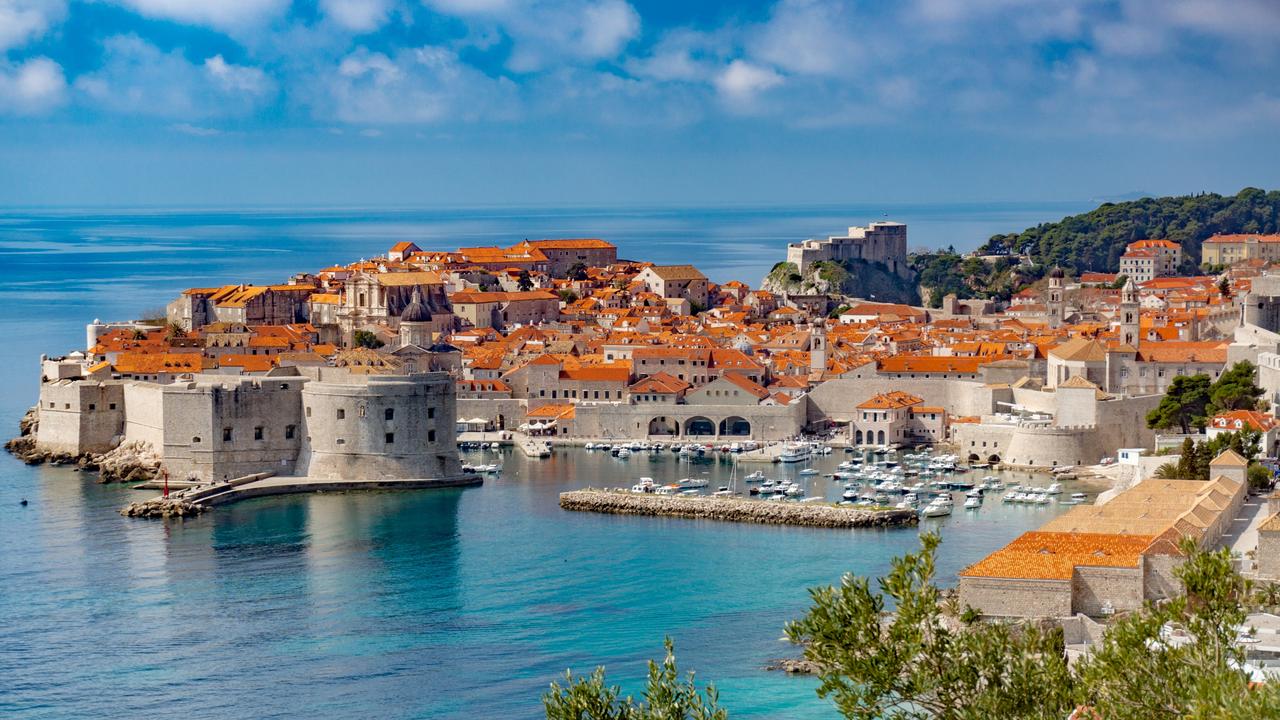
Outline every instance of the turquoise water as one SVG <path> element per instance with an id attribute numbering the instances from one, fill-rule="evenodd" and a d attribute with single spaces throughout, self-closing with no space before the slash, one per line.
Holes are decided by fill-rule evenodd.
<path id="1" fill-rule="evenodd" d="M 915 548 L 917 530 L 837 531 L 566 513 L 555 504 L 558 491 L 581 486 L 629 484 L 644 474 L 664 481 L 707 471 L 715 485 L 726 481 L 726 465 L 683 465 L 674 458 L 618 460 L 599 453 L 569 450 L 542 462 L 506 455 L 504 473 L 481 488 L 456 491 L 310 496 L 253 501 L 173 524 L 121 518 L 117 508 L 148 493 L 96 484 L 91 475 L 0 460 L 0 716 L 28 718 L 136 717 L 529 718 L 540 716 L 539 694 L 568 667 L 583 673 L 602 663 L 627 692 L 639 692 L 647 658 L 659 656 L 664 635 L 675 638 L 681 664 L 716 682 L 735 717 L 824 718 L 836 715 L 808 679 L 761 672 L 766 660 L 788 654 L 781 627 L 806 608 L 808 586 L 837 582 L 842 573 L 883 574 L 891 557 Z M 130 317 L 190 285 L 273 278 L 376 252 L 408 236 L 427 248 L 513 240 L 524 236 L 590 234 L 618 240 L 623 252 L 664 262 L 693 259 L 718 279 L 760 277 L 789 239 L 875 218 L 843 211 L 783 210 L 542 215 L 477 211 L 474 215 L 261 213 L 0 215 L 0 262 L 7 271 L 0 289 L 0 427 L 9 435 L 36 393 L 36 355 L 80 347 L 87 320 Z M 945 531 L 939 566 L 943 579 L 1059 510 L 990 505 L 923 525 Z M 1003 209 L 924 209 L 932 221 L 996 225 Z M 1039 216 L 1006 224 L 1011 230 L 1066 212 L 1041 208 Z M 808 479 L 813 491 L 835 492 L 830 480 Z"/>

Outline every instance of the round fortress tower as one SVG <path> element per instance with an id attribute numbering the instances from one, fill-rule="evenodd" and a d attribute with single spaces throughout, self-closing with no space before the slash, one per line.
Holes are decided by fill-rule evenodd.
<path id="1" fill-rule="evenodd" d="M 337 375 L 308 383 L 302 392 L 304 435 L 297 471 L 299 475 L 328 479 L 419 479 L 452 477 L 462 474 L 456 451 L 456 397 L 451 379 L 444 373 L 430 373 L 407 376 L 371 375 Z"/>

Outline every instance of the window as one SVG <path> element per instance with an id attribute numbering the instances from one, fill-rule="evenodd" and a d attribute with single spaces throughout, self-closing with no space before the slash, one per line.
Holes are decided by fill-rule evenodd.
<path id="1" fill-rule="evenodd" d="M 92 411 L 96 409 L 96 405 L 94 403 L 90 403 L 87 408 L 91 411 Z"/>
<path id="2" fill-rule="evenodd" d="M 254 429 L 254 440 L 260 441 L 264 439 L 264 428 L 261 426 L 256 426 Z"/>
<path id="3" fill-rule="evenodd" d="M 197 444 L 201 443 L 201 438 L 198 436 L 193 436 L 192 440 L 192 444 Z"/>
<path id="4" fill-rule="evenodd" d="M 70 407 L 71 407 L 69 403 L 64 403 L 64 409 L 70 409 Z"/>
<path id="5" fill-rule="evenodd" d="M 285 439 L 293 439 L 295 436 L 296 426 L 292 425 L 287 425 L 285 429 Z"/>
<path id="6" fill-rule="evenodd" d="M 386 444 L 390 444 L 394 443 L 394 433 L 389 432 L 385 434 L 384 440 Z"/>
<path id="7" fill-rule="evenodd" d="M 116 408 L 116 403 L 110 403 L 108 407 L 109 407 L 109 410 L 115 410 Z"/>
<path id="8" fill-rule="evenodd" d="M 435 442 L 436 436 L 436 430 L 429 430 L 427 436 L 428 442 Z"/>
<path id="9" fill-rule="evenodd" d="M 289 388 L 289 384 L 287 383 L 281 383 L 280 388 L 282 390 L 288 390 Z"/>
<path id="10" fill-rule="evenodd" d="M 223 433 L 222 437 L 224 442 L 232 442 L 232 428 L 228 427 L 223 428 Z"/>
<path id="11" fill-rule="evenodd" d="M 343 438 L 339 438 L 335 441 L 337 445 L 341 445 L 345 444 L 345 440 Z"/>
<path id="12" fill-rule="evenodd" d="M 386 408 L 384 411 L 384 420 L 389 421 L 394 419 L 394 408 Z"/>
<path id="13" fill-rule="evenodd" d="M 345 419 L 345 409 L 339 407 L 336 411 L 336 418 L 340 420 Z"/>
<path id="14" fill-rule="evenodd" d="M 305 409 L 305 416 L 307 417 L 311 417 L 311 409 L 308 405 Z"/>
<path id="15" fill-rule="evenodd" d="M 429 407 L 427 417 L 428 415 L 428 419 L 434 419 L 435 415 L 435 408 L 433 407 Z"/>

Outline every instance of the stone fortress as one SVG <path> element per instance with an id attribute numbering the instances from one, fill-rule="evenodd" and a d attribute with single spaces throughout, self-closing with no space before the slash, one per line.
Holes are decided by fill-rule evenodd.
<path id="1" fill-rule="evenodd" d="M 106 452 L 136 440 L 154 449 L 173 478 L 215 482 L 261 473 L 314 478 L 356 480 L 456 478 L 462 475 L 456 451 L 454 382 L 446 372 L 405 375 L 360 374 L 343 367 L 289 368 L 276 368 L 261 376 L 191 375 L 191 379 L 167 384 L 134 380 L 51 379 L 41 384 L 36 442 L 41 449 L 75 456 Z"/>
<path id="2" fill-rule="evenodd" d="M 882 221 L 870 223 L 867 227 L 849 227 L 847 236 L 831 236 L 824 240 L 810 239 L 788 245 L 786 260 L 796 266 L 801 274 L 805 274 L 814 263 L 825 261 L 861 260 L 884 264 L 892 272 L 902 277 L 909 277 L 910 271 L 907 261 L 907 226 L 902 223 Z"/>

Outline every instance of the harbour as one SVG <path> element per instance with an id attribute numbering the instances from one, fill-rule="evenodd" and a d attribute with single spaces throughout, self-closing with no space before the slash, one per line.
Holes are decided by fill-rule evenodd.
<path id="1" fill-rule="evenodd" d="M 538 694 L 567 666 L 584 672 L 602 662 L 627 692 L 639 691 L 647 659 L 667 633 L 744 717 L 829 718 L 829 706 L 815 696 L 813 679 L 763 672 L 765 661 L 791 652 L 779 639 L 782 624 L 808 606 L 807 587 L 837 582 L 842 573 L 882 574 L 892 556 L 915 548 L 917 530 L 909 528 L 843 530 L 567 512 L 558 507 L 559 494 L 592 486 L 631 484 L 643 473 L 663 482 L 704 477 L 711 491 L 730 483 L 735 470 L 728 461 L 637 454 L 623 461 L 605 452 L 558 446 L 546 460 L 507 449 L 463 452 L 463 462 L 502 466 L 478 488 L 427 491 L 331 493 L 262 498 L 226 505 L 174 525 L 119 517 L 119 507 L 156 493 L 105 484 L 65 467 L 26 466 L 6 457 L 0 465 L 0 540 L 25 549 L 3 568 L 0 642 L 29 649 L 22 667 L 5 665 L 5 674 L 28 691 L 0 706 L 34 712 L 26 703 L 58 694 L 72 714 L 114 717 L 156 710 L 179 700 L 189 707 L 243 707 L 224 698 L 249 675 L 263 691 L 253 710 L 263 716 L 296 713 L 300 707 L 335 717 L 353 717 L 390 695 L 409 714 L 453 719 L 476 715 L 539 718 Z M 981 511 L 921 520 L 920 528 L 939 528 L 946 538 L 938 559 L 940 576 L 948 576 L 1059 513 L 1057 507 L 988 503 Z M 776 464 L 765 472 L 791 478 L 835 501 L 843 484 Z M 341 695 L 330 693 L 330 679 L 354 662 L 364 677 L 350 680 Z M 80 648 L 81 668 L 72 674 L 58 671 L 65 648 Z M 294 689 L 287 706 L 266 690 L 282 681 Z M 832 453 L 815 464 L 831 473 L 845 455 Z M 997 473 L 1020 482 L 1049 482 L 1047 477 Z M 120 679 L 105 688 L 97 679 L 109 673 Z M 374 596 L 357 590 L 370 585 L 387 589 Z M 207 617 L 221 618 L 217 629 L 204 626 Z M 19 495 L 32 503 L 20 511 Z"/>

